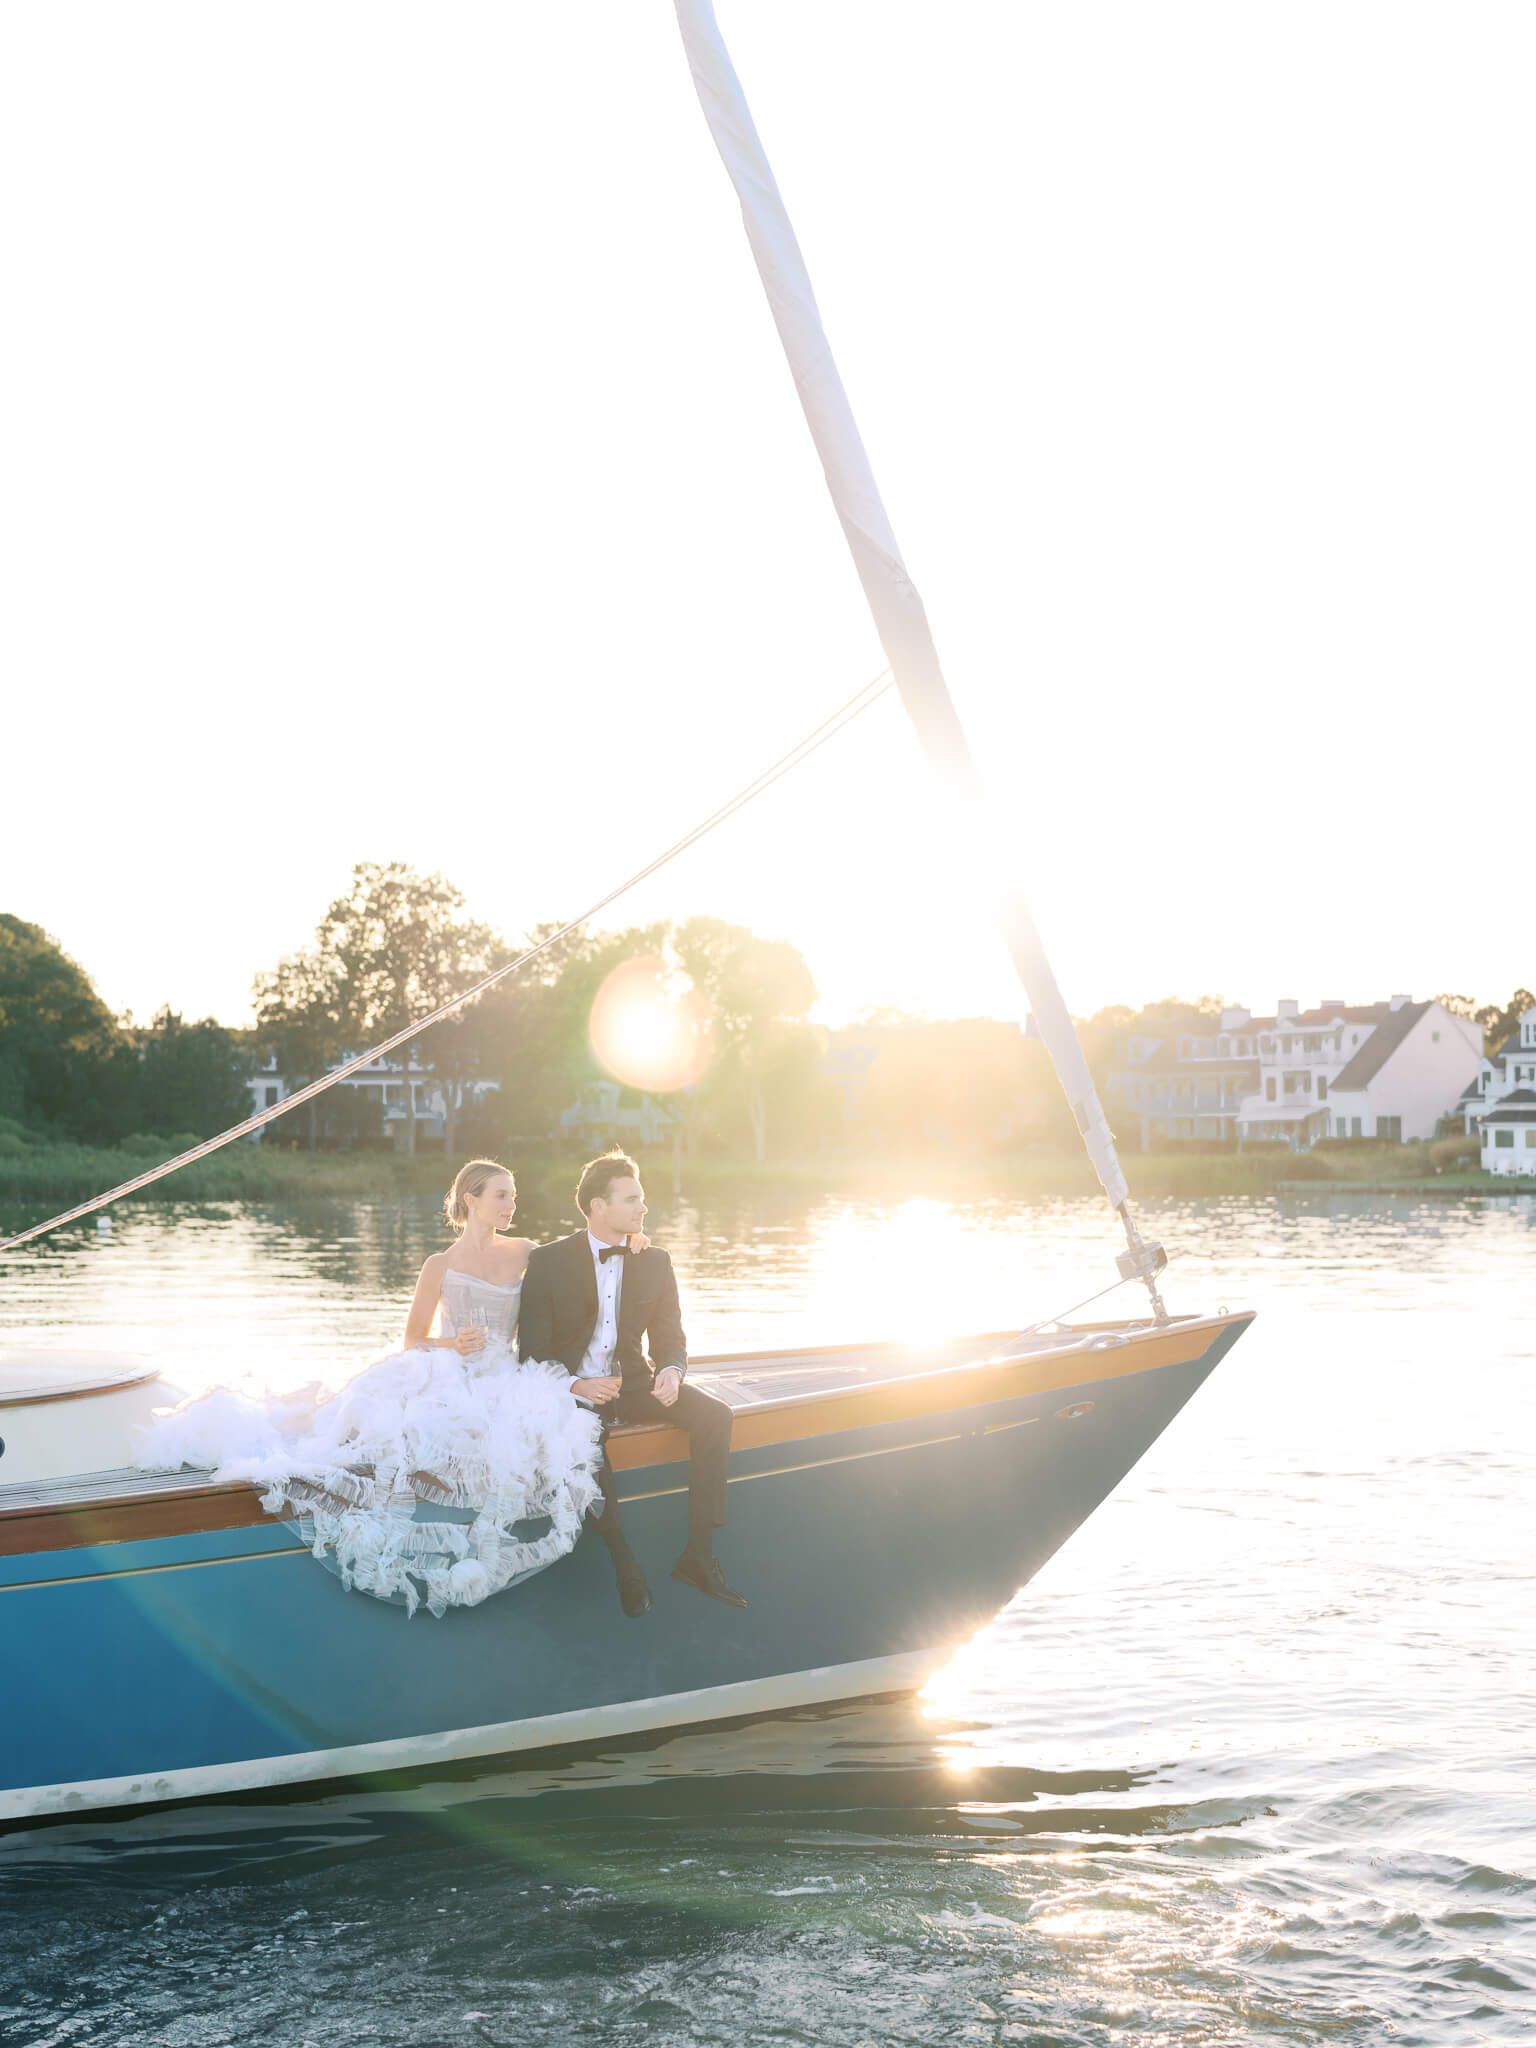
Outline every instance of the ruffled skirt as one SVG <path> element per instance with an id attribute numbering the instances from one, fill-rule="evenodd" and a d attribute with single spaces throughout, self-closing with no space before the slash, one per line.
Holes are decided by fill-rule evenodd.
<path id="1" fill-rule="evenodd" d="M 601 1440 L 599 1418 L 573 1401 L 567 1370 L 558 1364 L 523 1363 L 495 1339 L 469 1364 L 449 1349 L 413 1349 L 378 1360 L 333 1391 L 317 1387 L 254 1399 L 220 1387 L 156 1415 L 135 1458 L 141 1470 L 209 1469 L 219 1481 L 259 1484 L 265 1510 L 294 1520 L 313 1553 L 351 1589 L 440 1616 L 450 1607 L 472 1606 L 555 1562 L 576 1544 L 587 1512 L 600 1498 Z"/>

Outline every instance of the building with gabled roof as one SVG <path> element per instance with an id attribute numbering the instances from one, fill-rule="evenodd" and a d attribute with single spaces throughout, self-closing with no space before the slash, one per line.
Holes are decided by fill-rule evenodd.
<path id="1" fill-rule="evenodd" d="M 1480 1141 L 1480 1163 L 1485 1171 L 1516 1177 L 1536 1177 L 1536 1088 L 1520 1087 L 1511 1091 L 1477 1118 Z"/>
<path id="2" fill-rule="evenodd" d="M 1478 1024 L 1454 1014 L 1436 999 L 1420 1003 L 1394 996 L 1383 1017 L 1329 1083 L 1330 1136 L 1371 1137 L 1399 1142 L 1432 1138 L 1477 1067 L 1482 1051 L 1482 1033 Z"/>
<path id="3" fill-rule="evenodd" d="M 1211 1138 L 1284 1145 L 1303 1152 L 1323 1138 L 1372 1138 L 1397 1142 L 1430 1137 L 1478 1066 L 1482 1034 L 1475 1024 L 1455 1016 L 1436 1000 L 1417 1003 L 1399 994 L 1388 1001 L 1362 1006 L 1329 999 L 1305 1011 L 1292 998 L 1278 1002 L 1274 1015 L 1255 1019 L 1246 1009 L 1232 1008 L 1161 1038 L 1132 1033 L 1105 1087 L 1111 1105 L 1138 1117 L 1143 1148 L 1164 1139 Z"/>
<path id="4" fill-rule="evenodd" d="M 1512 1034 L 1496 1049 L 1485 1053 L 1457 1105 L 1467 1135 L 1477 1135 L 1486 1112 L 1521 1090 L 1536 1087 L 1536 1006 L 1521 1015 Z"/>

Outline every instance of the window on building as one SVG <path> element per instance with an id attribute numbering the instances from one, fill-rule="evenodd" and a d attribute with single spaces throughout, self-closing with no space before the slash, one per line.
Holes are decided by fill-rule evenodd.
<path id="1" fill-rule="evenodd" d="M 1378 1139 L 1401 1144 L 1401 1116 L 1378 1116 L 1376 1120 L 1376 1135 Z"/>
<path id="2" fill-rule="evenodd" d="M 1267 1076 L 1265 1082 L 1265 1090 L 1266 1100 L 1273 1102 L 1276 1098 L 1276 1080 L 1274 1076 Z"/>
<path id="3" fill-rule="evenodd" d="M 1219 1055 L 1223 1058 L 1229 1057 L 1230 1051 L 1230 1040 L 1226 1038 L 1221 1038 L 1218 1043 L 1218 1049 Z"/>
<path id="4" fill-rule="evenodd" d="M 264 1088 L 264 1099 L 263 1106 L 269 1108 L 275 1106 L 281 1098 L 281 1091 L 279 1086 L 269 1085 Z"/>
<path id="5" fill-rule="evenodd" d="M 1362 1119 L 1357 1116 L 1351 1119 L 1351 1127 L 1350 1136 L 1357 1138 L 1362 1137 Z"/>
<path id="6" fill-rule="evenodd" d="M 1536 1149 L 1536 1126 L 1526 1128 L 1524 1135 L 1526 1149 Z"/>
<path id="7" fill-rule="evenodd" d="M 1319 1076 L 1317 1083 L 1317 1093 L 1319 1101 L 1326 1100 L 1328 1084 L 1326 1076 Z"/>
<path id="8" fill-rule="evenodd" d="M 1515 1133 L 1512 1129 L 1499 1128 L 1494 1131 L 1494 1144 L 1497 1149 L 1514 1149 Z"/>
<path id="9" fill-rule="evenodd" d="M 1344 1138 L 1348 1136 L 1348 1120 L 1342 1116 L 1335 1120 L 1335 1137 Z"/>

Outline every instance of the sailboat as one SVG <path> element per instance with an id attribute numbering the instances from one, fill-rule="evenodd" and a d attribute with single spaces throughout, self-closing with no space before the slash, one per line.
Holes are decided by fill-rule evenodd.
<path id="1" fill-rule="evenodd" d="M 644 1628 L 616 1622 L 608 1560 L 594 1540 L 510 1593 L 424 1624 L 317 1571 L 293 1524 L 266 1515 L 253 1486 L 215 1484 L 208 1473 L 145 1476 L 130 1466 L 133 1432 L 157 1397 L 153 1371 L 54 1353 L 7 1367 L 0 1381 L 0 1609 L 8 1652 L 0 1820 L 14 1822 L 421 1768 L 919 1688 L 1012 1598 L 1139 1460 L 1247 1328 L 1250 1311 L 1170 1315 L 1159 1289 L 1166 1256 L 1139 1231 L 1112 1136 L 1066 1007 L 1022 895 L 1010 890 L 999 907 L 1006 940 L 1107 1200 L 1126 1238 L 1116 1281 L 1146 1290 L 1142 1316 L 947 1336 L 934 1342 L 807 1348 L 694 1359 L 690 1371 L 734 1407 L 730 1521 L 742 1555 L 771 1561 L 767 1584 L 742 1612 L 704 1602 L 666 1577 L 688 1456 L 685 1436 L 664 1424 L 617 1428 L 608 1439 L 631 1541 L 659 1591 Z M 922 605 L 902 560 L 822 327 L 806 267 L 708 0 L 674 0 L 705 120 L 725 164 L 836 508 L 901 697 L 962 829 L 986 833 L 988 795 L 946 686 Z M 5 1243 L 6 1249 L 107 1204 L 244 1132 L 243 1125 Z"/>

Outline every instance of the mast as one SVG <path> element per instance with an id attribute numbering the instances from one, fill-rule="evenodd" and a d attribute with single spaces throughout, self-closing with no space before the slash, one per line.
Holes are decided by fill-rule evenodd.
<path id="1" fill-rule="evenodd" d="M 748 238 L 830 492 L 902 700 L 929 762 L 962 817 L 979 826 L 985 843 L 991 802 L 946 684 L 920 596 L 907 572 L 825 333 L 805 262 L 709 0 L 674 0 L 682 38 L 706 122 L 738 197 Z M 1167 1261 L 1161 1247 L 1140 1237 L 1118 1153 L 1072 1021 L 1028 906 L 1006 859 L 990 864 L 1003 878 L 1002 931 L 1035 1019 L 1104 1192 L 1126 1232 L 1128 1250 L 1116 1260 L 1123 1278 L 1144 1280 L 1159 1321 L 1165 1316 L 1155 1277 Z"/>

